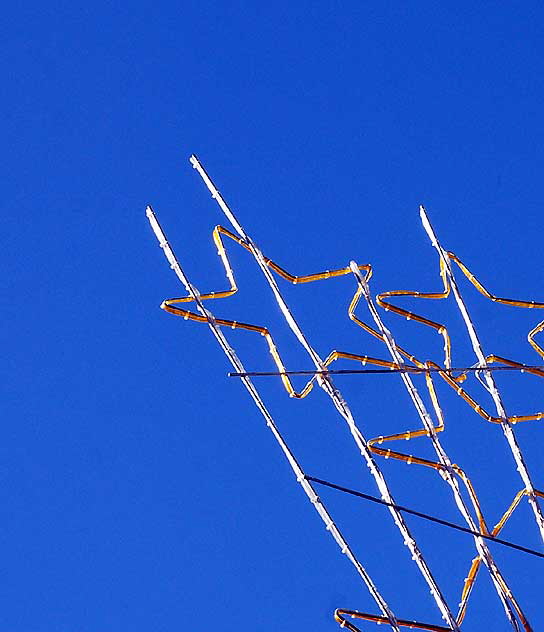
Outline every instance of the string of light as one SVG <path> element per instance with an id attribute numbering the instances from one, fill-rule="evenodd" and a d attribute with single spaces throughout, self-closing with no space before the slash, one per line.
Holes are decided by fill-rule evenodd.
<path id="1" fill-rule="evenodd" d="M 352 559 L 381 609 L 382 616 L 337 609 L 335 616 L 342 627 L 357 631 L 356 627 L 346 621 L 343 615 L 391 625 L 395 631 L 405 626 L 429 630 L 458 630 L 464 618 L 467 604 L 481 564 L 487 567 L 513 629 L 519 631 L 519 621 L 526 632 L 531 632 L 531 627 L 483 541 L 487 540 L 543 558 L 544 554 L 497 537 L 523 498 L 527 496 L 540 528 L 544 525 L 536 497 L 544 498 L 544 493 L 534 488 L 511 427 L 515 423 L 544 419 L 544 411 L 507 416 L 492 376 L 497 371 L 524 373 L 544 378 L 544 365 L 527 365 L 495 355 L 484 355 L 466 307 L 459 293 L 451 268 L 454 262 L 476 290 L 492 301 L 516 307 L 543 309 L 544 303 L 502 298 L 490 293 L 455 255 L 442 249 L 423 209 L 421 213 L 424 226 L 440 256 L 440 272 L 444 291 L 430 293 L 396 290 L 379 294 L 375 302 L 384 309 L 434 329 L 444 340 L 444 366 L 431 361 L 423 362 L 397 344 L 379 316 L 369 291 L 368 283 L 372 275 L 372 267 L 351 262 L 349 267 L 301 276 L 294 275 L 264 256 L 242 227 L 196 157 L 192 156 L 191 161 L 234 229 L 235 233 L 221 226 L 215 226 L 213 237 L 230 285 L 229 289 L 201 294 L 187 281 L 150 208 L 147 214 L 167 258 L 188 292 L 184 297 L 165 300 L 161 308 L 184 319 L 208 324 L 235 368 L 228 377 L 241 378 L 285 451 L 275 427 L 250 381 L 252 377 L 278 376 L 290 397 L 302 399 L 317 385 L 324 389 L 345 421 L 379 488 L 382 499 L 298 473 L 298 479 L 345 554 L 349 550 L 325 509 L 307 486 L 312 481 L 386 506 L 391 513 L 426 581 L 448 627 L 397 619 L 393 614 L 358 561 Z M 484 420 L 501 426 L 514 455 L 524 484 L 493 529 L 488 529 L 473 485 L 465 472 L 451 461 L 440 444 L 437 434 L 446 428 L 432 375 L 437 375 Z M 295 285 L 353 274 L 359 284 L 348 308 L 349 318 L 366 332 L 386 344 L 392 360 L 387 360 L 333 350 L 323 361 L 310 345 L 282 296 L 271 271 Z M 314 370 L 286 370 L 270 330 L 260 325 L 217 318 L 203 306 L 202 300 L 232 297 L 238 290 L 222 237 L 230 239 L 251 253 L 264 276 L 288 325 L 315 365 Z M 423 428 L 366 440 L 357 426 L 345 401 L 331 380 L 332 375 L 400 374 L 421 419 Z M 457 617 L 453 616 L 402 516 L 404 512 L 473 535 L 478 553 L 465 579 Z M 396 504 L 372 454 L 434 469 L 452 489 L 457 507 L 467 523 L 466 527 Z M 468 367 L 451 367 L 451 340 L 446 326 L 389 302 L 391 297 L 408 297 L 426 299 L 443 299 L 449 295 L 452 291 L 467 327 L 479 363 Z M 223 336 L 222 328 L 236 329 L 260 334 L 265 340 L 277 371 L 246 371 Z M 428 437 L 436 451 L 435 461 L 381 447 L 384 442 L 413 439 L 419 437 Z M 472 372 L 492 395 L 496 408 L 496 415 L 486 411 L 462 384 Z M 437 421 L 433 421 L 409 375 L 423 375 Z M 340 359 L 373 365 L 379 368 L 345 369 L 330 369 L 329 365 Z M 378 328 L 370 327 L 354 313 L 362 297 Z M 544 320 L 529 332 L 528 339 L 534 350 L 544 359 L 544 348 L 535 341 L 535 336 L 544 331 Z M 297 375 L 311 376 L 305 386 L 298 392 L 289 378 Z M 460 494 L 459 483 L 464 485 L 472 506 L 471 512 Z M 183 309 L 177 305 L 188 302 L 196 303 L 198 312 Z"/>

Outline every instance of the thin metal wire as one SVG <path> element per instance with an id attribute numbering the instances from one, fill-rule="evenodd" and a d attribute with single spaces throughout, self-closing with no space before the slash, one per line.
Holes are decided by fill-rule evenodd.
<path id="1" fill-rule="evenodd" d="M 458 509 L 471 530 L 476 530 L 476 525 L 462 496 L 456 475 L 464 476 L 461 470 L 455 467 L 438 438 L 438 434 L 443 426 L 443 416 L 437 399 L 434 395 L 434 388 L 430 374 L 426 374 L 426 381 L 435 411 L 441 425 L 436 428 L 414 383 L 408 373 L 401 373 L 400 376 L 421 421 L 426 433 L 432 444 L 439 462 L 434 466 L 452 490 L 455 502 Z M 488 569 L 489 573 L 505 612 L 506 616 L 514 630 L 519 631 L 519 626 L 513 610 L 518 614 L 526 631 L 531 629 L 524 614 L 492 556 L 483 539 L 475 537 L 474 542 L 480 558 Z M 390 330 L 386 327 L 373 302 L 367 280 L 362 275 L 356 263 L 352 261 L 350 266 L 358 284 L 358 289 L 365 300 L 368 308 L 394 363 L 398 366 L 402 363 L 402 358 L 397 345 Z M 459 625 L 462 621 L 462 615 L 458 615 L 457 621 Z"/>
<path id="2" fill-rule="evenodd" d="M 462 526 L 426 513 L 411 509 L 403 505 L 395 504 L 395 508 L 401 511 L 444 526 L 475 536 L 481 537 L 496 543 L 544 559 L 544 554 L 533 549 L 477 531 Z M 306 476 L 307 480 L 372 502 L 386 506 L 392 506 L 387 501 L 365 493 L 332 483 L 328 481 L 311 476 Z"/>

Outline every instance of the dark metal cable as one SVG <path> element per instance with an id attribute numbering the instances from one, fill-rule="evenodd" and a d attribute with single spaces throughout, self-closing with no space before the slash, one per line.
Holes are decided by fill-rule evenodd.
<path id="1" fill-rule="evenodd" d="M 310 476 L 306 476 L 307 480 L 373 502 L 379 504 L 395 508 L 400 511 L 446 526 L 453 529 L 484 538 L 491 541 L 544 559 L 544 554 L 534 550 L 490 535 L 484 534 L 442 519 L 394 503 L 390 503 L 379 498 L 320 479 Z"/>
<path id="2" fill-rule="evenodd" d="M 544 365 L 524 365 L 522 366 L 508 366 L 462 367 L 440 368 L 433 367 L 423 368 L 406 366 L 401 368 L 363 369 L 328 370 L 322 371 L 310 370 L 288 371 L 276 372 L 272 371 L 268 372 L 229 372 L 228 377 L 260 377 L 290 375 L 322 375 L 363 374 L 414 373 L 455 372 L 503 371 L 518 371 L 533 370 L 544 371 Z"/>

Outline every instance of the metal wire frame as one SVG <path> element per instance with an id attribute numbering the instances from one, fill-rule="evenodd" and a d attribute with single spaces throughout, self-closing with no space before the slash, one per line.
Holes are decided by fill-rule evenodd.
<path id="1" fill-rule="evenodd" d="M 441 370 L 439 366 L 432 362 L 421 363 L 413 356 L 404 351 L 403 355 L 422 368 L 432 368 L 482 417 L 491 423 L 516 423 L 521 421 L 538 420 L 544 417 L 543 413 L 510 416 L 505 419 L 491 416 L 464 390 L 457 383 L 466 379 L 466 374 L 462 373 L 457 378 L 453 378 L 450 371 Z M 544 304 L 533 301 L 521 301 L 496 297 L 489 292 L 485 288 L 459 259 L 455 257 L 456 262 L 465 274 L 482 294 L 496 301 L 520 307 L 544 307 Z M 414 320 L 434 328 L 442 334 L 445 341 L 445 366 L 452 367 L 449 352 L 451 348 L 449 335 L 444 325 L 426 319 L 412 312 L 395 307 L 394 311 L 410 320 Z M 466 612 L 467 602 L 482 558 L 475 559 L 465 581 L 457 620 L 461 624 Z M 479 520 L 481 532 L 488 533 L 473 486 L 462 470 L 454 465 L 453 470 L 464 482 Z M 523 495 L 544 497 L 543 493 L 533 488 L 531 491 L 526 488 L 518 493 L 499 522 L 497 534 L 517 507 Z M 399 291 L 383 293 L 378 296 L 377 301 L 383 308 L 390 309 L 394 307 L 382 299 L 386 296 L 413 295 L 429 298 L 445 298 L 450 289 L 441 294 L 435 293 L 429 294 Z M 511 360 L 494 355 L 490 355 L 484 358 L 483 372 L 489 362 L 502 362 L 510 366 L 543 377 L 543 372 L 539 369 L 526 367 Z M 435 429 L 438 433 L 444 429 L 443 415 L 438 402 L 430 371 L 425 373 L 427 385 L 435 411 L 440 423 Z M 409 463 L 416 463 L 439 469 L 439 464 L 388 450 L 381 450 L 381 454 L 387 458 L 392 457 Z M 426 435 L 425 431 L 409 431 L 386 437 L 380 437 L 372 442 L 374 449 L 374 443 L 400 439 L 408 439 Z M 350 309 L 352 319 L 368 331 L 374 334 L 365 324 L 354 316 L 354 309 L 363 291 L 362 287 L 359 296 L 354 297 Z M 538 346 L 533 339 L 535 334 L 544 329 L 544 324 L 541 323 L 530 332 L 528 337 L 533 347 L 538 353 Z M 522 620 L 524 627 L 527 623 L 522 614 L 514 604 L 516 611 Z M 402 378 L 410 381 L 409 374 Z M 441 269 L 442 279 L 446 278 Z M 402 358 L 396 357 L 399 364 Z M 361 284 L 365 281 L 361 278 Z"/>
<path id="2" fill-rule="evenodd" d="M 232 320 L 218 319 L 218 323 L 227 327 L 260 333 L 266 340 L 284 386 L 291 397 L 304 398 L 312 389 L 319 372 L 315 373 L 301 391 L 295 390 L 271 334 L 266 327 Z M 464 390 L 457 385 L 466 379 L 468 371 L 464 371 L 456 377 L 449 371 L 431 361 L 421 361 L 401 347 L 396 345 L 398 352 L 412 363 L 420 370 L 433 369 L 479 414 L 489 422 L 500 423 L 501 419 L 490 415 Z M 215 226 L 212 235 L 231 287 L 227 290 L 210 292 L 201 295 L 202 300 L 230 297 L 238 291 L 232 268 L 221 235 L 225 235 L 249 251 L 249 246 L 244 241 L 222 226 Z M 337 269 L 301 276 L 293 275 L 267 257 L 263 257 L 265 263 L 281 277 L 294 284 L 300 284 L 342 276 L 352 273 L 349 267 Z M 370 364 L 399 371 L 405 365 L 363 355 L 333 350 L 323 362 L 326 368 L 339 359 L 355 360 L 363 365 Z M 161 309 L 189 320 L 206 323 L 205 318 L 196 313 L 176 307 L 175 305 L 193 301 L 190 296 L 167 299 L 161 305 Z M 382 335 L 355 316 L 355 311 L 363 291 L 358 287 L 348 309 L 349 318 L 379 340 L 383 340 Z M 487 355 L 486 363 L 494 362 L 501 363 L 528 373 L 544 377 L 544 371 L 495 355 Z M 449 335 L 445 326 L 425 319 L 412 312 L 388 305 L 387 309 L 403 315 L 408 319 L 429 324 L 438 329 L 442 329 L 449 346 Z M 507 418 L 512 423 L 540 419 L 544 418 L 544 411 L 528 415 L 512 415 Z M 371 280 L 372 268 L 368 263 L 357 267 L 365 272 L 365 281 Z M 378 304 L 385 307 L 382 297 L 394 293 L 383 293 L 378 296 Z M 397 291 L 394 295 L 412 295 L 412 293 Z M 423 297 L 423 292 L 417 295 Z M 544 323 L 539 331 L 544 329 Z"/>
<path id="3" fill-rule="evenodd" d="M 393 612 L 385 599 L 362 564 L 358 559 L 335 523 L 331 515 L 311 484 L 295 456 L 281 434 L 276 423 L 249 377 L 245 376 L 242 381 L 252 399 L 263 416 L 267 425 L 287 460 L 297 480 L 306 495 L 315 508 L 320 517 L 340 548 L 341 552 L 348 558 L 365 584 L 380 610 L 385 621 L 389 623 L 394 632 L 400 632 L 400 628 Z M 159 223 L 151 207 L 147 206 L 146 213 L 152 228 L 167 259 L 176 274 L 197 306 L 199 313 L 192 316 L 201 316 L 209 327 L 217 341 L 234 368 L 239 372 L 244 372 L 244 367 L 233 348 L 229 344 L 221 330 L 218 321 L 210 311 L 205 308 L 198 290 L 191 284 L 173 252 Z M 199 318 L 193 318 L 199 322 L 204 322 Z"/>
<path id="4" fill-rule="evenodd" d="M 377 301 L 380 306 L 407 318 L 431 327 L 444 337 L 445 365 L 451 367 L 451 347 L 449 334 L 445 326 L 425 318 L 411 311 L 397 307 L 383 299 L 393 296 L 410 296 L 435 299 L 446 298 L 450 292 L 450 280 L 446 274 L 446 267 L 441 258 L 441 274 L 444 284 L 444 291 L 440 293 L 426 293 L 406 291 L 386 292 L 378 295 Z M 482 417 L 488 422 L 503 424 L 514 424 L 522 421 L 541 420 L 544 416 L 541 412 L 528 415 L 515 415 L 503 417 L 495 417 L 486 412 L 457 382 L 465 380 L 466 374 L 462 373 L 456 378 L 452 377 L 451 372 L 442 370 L 434 362 L 418 363 L 412 355 L 410 359 L 424 368 L 432 368 Z M 455 254 L 447 252 L 448 257 L 454 261 L 473 285 L 485 296 L 493 301 L 518 307 L 533 308 L 544 308 L 544 303 L 503 298 L 495 296 L 485 288 Z M 476 557 L 465 580 L 457 620 L 461 624 L 466 613 L 467 603 L 482 560 Z M 532 489 L 525 488 L 518 493 L 503 515 L 501 519 L 491 532 L 492 535 L 498 535 L 524 495 L 544 497 L 543 493 L 533 487 Z M 543 377 L 544 373 L 540 369 L 527 367 L 511 360 L 495 355 L 487 355 L 481 365 L 482 371 L 490 375 L 491 371 L 485 371 L 489 362 L 500 362 L 528 373 Z M 489 533 L 483 519 L 477 498 L 471 483 L 463 472 L 454 466 L 455 471 L 464 481 L 479 519 L 481 532 Z M 443 420 L 430 372 L 426 372 L 425 375 L 432 402 L 440 422 L 437 431 L 442 431 L 444 427 Z M 382 449 L 382 456 L 396 458 L 409 463 L 416 462 L 422 465 L 436 468 L 437 464 L 421 459 L 414 460 L 413 456 Z M 378 443 L 400 439 L 408 439 L 424 435 L 424 431 L 414 431 L 378 438 Z M 544 320 L 529 332 L 528 339 L 532 347 L 542 356 L 542 349 L 534 339 L 535 335 L 544 329 Z M 519 456 L 518 463 L 522 453 L 517 448 Z M 479 359 L 481 363 L 481 353 Z"/>
<path id="5" fill-rule="evenodd" d="M 431 418 L 409 374 L 401 373 L 401 378 L 410 396 L 425 429 L 426 434 L 431 441 L 437 455 L 439 462 L 432 465 L 444 479 L 452 490 L 457 507 L 472 531 L 476 530 L 474 521 L 461 495 L 456 476 L 461 475 L 461 479 L 465 484 L 473 505 L 479 517 L 482 517 L 478 501 L 472 486 L 462 470 L 454 467 L 440 443 Z M 473 539 L 480 558 L 486 566 L 504 608 L 507 618 L 515 630 L 519 629 L 518 624 L 514 616 L 512 607 L 516 612 L 525 630 L 532 629 L 491 555 L 483 538 L 478 536 Z M 397 348 L 396 343 L 391 333 L 385 326 L 372 300 L 367 282 L 360 273 L 355 262 L 351 262 L 351 268 L 357 279 L 361 292 L 365 299 L 369 310 L 390 353 L 392 358 L 397 364 L 402 362 L 402 357 Z M 444 427 L 443 416 L 432 382 L 431 374 L 427 374 L 426 379 L 435 412 L 442 428 Z M 458 615 L 457 622 L 461 623 L 463 615 Z M 409 457 L 406 462 L 411 463 Z"/>
<path id="6" fill-rule="evenodd" d="M 505 424 L 544 418 L 542 413 L 529 415 L 506 417 L 498 392 L 491 376 L 491 372 L 486 370 L 488 361 L 500 361 L 522 370 L 526 368 L 518 363 L 493 355 L 484 357 L 473 325 L 452 276 L 451 268 L 444 262 L 445 258 L 423 208 L 421 213 L 427 231 L 441 255 L 441 275 L 444 282 L 444 293 L 426 293 L 402 291 L 387 292 L 379 295 L 377 300 L 381 307 L 436 329 L 444 337 L 445 361 L 446 367 L 451 368 L 451 344 L 447 329 L 441 323 L 436 323 L 407 310 L 403 310 L 385 301 L 384 297 L 405 295 L 427 298 L 445 298 L 449 293 L 451 283 L 474 346 L 476 353 L 486 377 L 487 386 L 497 405 L 497 409 L 503 416 L 493 417 L 487 413 L 462 389 L 456 386 L 456 381 L 466 378 L 462 375 L 453 380 L 451 373 L 439 370 L 436 364 L 428 362 L 424 366 L 436 368 L 439 373 L 474 410 L 489 422 Z M 533 301 L 523 301 L 501 298 L 491 294 L 453 253 L 447 253 L 448 257 L 456 262 L 465 275 L 482 294 L 494 301 L 519 307 L 544 308 L 544 304 Z M 469 596 L 482 561 L 482 556 L 474 559 L 465 582 L 457 621 L 461 623 L 465 615 Z M 525 488 L 518 493 L 491 534 L 497 536 L 525 494 L 532 498 L 537 508 L 535 496 L 544 497 L 543 493 L 533 488 Z M 539 355 L 544 357 L 542 348 L 534 340 L 534 336 L 544 329 L 544 320 L 529 332 L 528 340 Z M 427 385 L 437 414 L 442 420 L 430 372 L 426 372 Z M 379 439 L 380 444 L 383 440 L 406 439 L 423 435 L 422 431 L 402 433 Z M 387 450 L 381 453 L 386 457 L 393 456 L 409 463 L 414 462 L 412 456 L 404 455 Z M 523 465 L 521 453 L 515 444 L 512 451 L 517 450 L 516 460 Z M 370 617 L 349 611 L 350 615 L 369 620 L 376 620 Z M 430 461 L 417 460 L 420 464 L 435 467 L 437 466 Z M 343 626 L 347 623 L 337 610 L 336 617 Z M 542 371 L 532 367 L 528 372 L 542 376 Z M 348 623 L 347 628 L 354 630 L 359 629 Z M 414 357 L 404 353 L 410 360 L 415 361 Z M 480 526 L 486 533 L 485 521 Z M 538 511 L 535 511 L 538 524 Z M 360 294 L 365 291 L 362 286 Z M 361 287 L 365 282 L 361 279 Z M 442 421 L 440 431 L 444 427 Z M 358 322 L 365 328 L 364 323 Z M 354 269 L 356 276 L 358 272 Z"/>
<path id="7" fill-rule="evenodd" d="M 435 469 L 443 476 L 447 469 L 446 465 L 426 459 L 380 447 L 384 442 L 429 436 L 428 429 L 419 429 L 368 440 L 369 449 L 374 453 L 384 457 L 397 459 L 409 464 L 418 464 Z M 282 378 L 285 387 L 290 396 L 296 398 L 304 398 L 312 391 L 315 375 L 301 391 L 296 391 L 293 386 L 274 341 L 267 328 L 229 320 L 216 319 L 217 324 L 234 329 L 241 329 L 260 333 L 267 341 L 270 352 Z M 234 276 L 221 235 L 228 237 L 248 250 L 247 244 L 223 226 L 216 226 L 213 232 L 213 237 L 230 283 L 229 290 L 208 293 L 201 295 L 202 300 L 214 298 L 224 298 L 232 295 L 238 290 Z M 457 384 L 466 379 L 466 371 L 456 377 L 435 363 L 420 361 L 413 355 L 403 350 L 405 356 L 421 369 L 432 368 L 461 396 L 480 414 L 483 409 Z M 293 275 L 267 257 L 264 257 L 266 264 L 283 278 L 293 283 L 297 284 L 332 278 L 351 273 L 350 267 L 301 276 Z M 346 359 L 388 368 L 394 370 L 400 368 L 401 364 L 367 356 L 337 351 L 332 351 L 324 362 L 326 368 L 339 359 Z M 458 465 L 449 464 L 453 471 L 464 484 L 477 518 L 480 532 L 485 533 L 489 532 L 475 491 L 469 478 Z M 191 296 L 165 300 L 161 306 L 168 312 L 199 322 L 206 322 L 205 318 L 192 312 L 173 306 L 180 303 L 192 301 Z M 383 340 L 383 335 L 371 328 L 354 314 L 362 293 L 359 287 L 349 306 L 348 313 L 351 319 L 370 333 Z M 427 387 L 436 410 L 440 410 L 433 381 L 429 373 L 426 374 Z M 488 356 L 487 362 L 502 362 L 514 367 L 527 369 L 524 365 L 498 356 Z M 509 418 L 514 422 L 541 418 L 544 414 L 538 413 L 534 415 L 520 415 Z M 464 589 L 460 609 L 461 619 L 457 621 L 461 624 L 466 608 L 466 602 L 471 592 Z M 357 269 L 365 271 L 365 279 L 369 279 L 373 273 L 370 265 L 360 265 Z M 440 411 L 439 423 L 433 427 L 435 433 L 442 432 L 444 428 L 443 416 Z M 526 626 L 527 622 L 518 604 L 514 608 Z M 537 369 L 528 370 L 537 375 L 544 376 L 544 372 Z M 473 586 L 472 576 L 468 574 L 465 584 Z M 505 583 L 501 582 L 505 596 L 509 591 Z M 496 421 L 489 415 L 481 415 L 489 421 Z M 511 505 L 517 506 L 520 498 L 516 498 Z M 396 350 L 401 349 L 395 344 Z"/>
<path id="8" fill-rule="evenodd" d="M 449 296 L 451 290 L 444 262 L 440 260 L 440 273 L 444 286 L 443 292 L 428 293 L 412 291 L 399 290 L 380 293 L 377 297 L 377 303 L 386 310 L 402 316 L 409 320 L 421 323 L 434 329 L 443 336 L 445 356 L 444 365 L 447 369 L 451 369 L 451 340 L 446 326 L 426 318 L 414 312 L 399 307 L 390 303 L 386 298 L 402 296 L 431 299 L 444 299 Z M 465 380 L 467 376 L 467 371 L 463 371 L 457 378 L 453 378 L 450 372 L 442 370 L 440 366 L 433 362 L 428 361 L 424 364 L 418 363 L 423 368 L 433 368 L 475 411 L 487 421 L 499 424 L 503 422 L 503 417 L 492 415 L 485 410 L 464 390 L 460 388 L 455 384 Z M 494 302 L 517 307 L 544 309 L 544 303 L 497 297 L 487 290 L 454 253 L 446 252 L 448 258 L 456 263 L 466 277 L 482 295 Z M 488 364 L 497 362 L 533 375 L 544 377 L 544 372 L 541 368 L 530 367 L 506 358 L 493 354 L 485 356 L 484 366 L 479 366 L 478 371 L 485 372 Z M 505 418 L 508 422 L 514 424 L 522 421 L 539 420 L 544 418 L 544 411 L 528 415 L 510 415 Z M 544 320 L 528 333 L 528 340 L 532 347 L 544 358 L 544 351 L 534 339 L 535 335 L 544 329 Z"/>
<path id="9" fill-rule="evenodd" d="M 237 289 L 221 236 L 223 234 L 250 251 L 254 246 L 250 240 L 238 237 L 226 229 L 217 226 L 213 234 L 221 258 L 231 285 L 229 290 L 221 292 L 213 292 L 200 296 L 201 299 L 228 297 L 238 290 Z M 376 447 L 376 443 L 397 439 L 409 439 L 421 436 L 429 436 L 429 430 L 419 430 L 375 439 L 368 442 L 368 448 L 373 452 L 382 456 L 397 458 L 408 463 L 415 463 L 438 469 L 444 477 L 444 465 Z M 475 401 L 457 385 L 466 378 L 466 373 L 455 377 L 434 363 L 421 363 L 412 355 L 395 345 L 397 351 L 416 365 L 435 368 L 448 384 L 480 414 L 482 410 Z M 267 258 L 261 255 L 263 263 L 287 280 L 293 283 L 301 283 L 330 278 L 350 273 L 352 268 L 346 268 L 298 277 L 291 274 Z M 285 371 L 281 358 L 270 334 L 264 327 L 220 319 L 215 319 L 218 325 L 258 332 L 266 338 L 272 356 L 280 372 Z M 324 368 L 341 358 L 359 361 L 363 363 L 370 363 L 389 368 L 399 368 L 402 364 L 343 352 L 333 351 L 323 363 Z M 165 310 L 185 318 L 201 322 L 207 322 L 207 317 L 174 307 L 175 304 L 194 300 L 193 296 L 186 297 L 164 301 L 162 306 Z M 487 533 L 485 522 L 475 493 L 468 478 L 455 464 L 451 469 L 464 483 L 467 488 L 478 517 L 480 528 Z M 311 379 L 301 392 L 295 391 L 287 375 L 282 375 L 282 380 L 286 389 L 292 397 L 305 397 L 312 390 L 316 375 Z M 350 318 L 373 335 L 384 340 L 383 334 L 377 332 L 354 316 L 354 311 L 361 294 L 359 287 L 349 308 Z M 476 558 L 477 564 L 473 563 L 474 573 L 467 578 L 463 594 L 466 595 L 465 606 L 481 562 L 481 558 Z M 526 491 L 522 489 L 499 524 L 501 528 L 512 513 Z M 496 356 L 488 356 L 487 361 L 503 362 L 520 368 L 524 365 Z M 526 421 L 543 417 L 543 413 L 535 415 L 528 415 L 513 417 L 511 421 Z M 370 265 L 357 266 L 358 271 L 365 270 L 365 277 L 360 276 L 366 284 L 372 273 Z M 404 309 L 403 314 L 425 324 L 433 323 Z M 522 621 L 525 630 L 531 630 L 516 603 L 515 608 Z M 427 374 L 427 386 L 432 395 L 434 388 L 429 374 Z M 544 322 L 531 330 L 533 336 L 544 328 Z M 444 426 L 443 421 L 439 416 L 440 424 L 434 428 L 432 432 L 440 432 Z M 451 347 L 445 330 L 440 331 L 445 336 L 445 345 L 448 352 Z M 535 306 L 535 302 L 515 302 L 519 306 Z M 385 295 L 400 295 L 401 292 L 383 294 L 378 298 L 382 300 Z M 489 421 L 497 421 L 489 415 L 481 415 Z M 420 629 L 447 629 L 434 626 Z M 436 330 L 444 326 L 434 323 Z M 503 589 L 509 592 L 507 586 L 503 585 Z M 400 313 L 400 308 L 392 309 Z M 452 367 L 447 359 L 446 364 Z M 436 294 L 431 298 L 439 298 Z M 436 397 L 432 400 L 434 406 Z M 510 299 L 501 299 L 506 302 Z M 458 615 L 457 620 L 460 623 Z"/>
<path id="10" fill-rule="evenodd" d="M 503 401 L 492 374 L 484 369 L 483 373 L 484 379 L 483 385 L 487 388 L 494 402 L 497 414 L 501 421 L 500 425 L 517 465 L 517 469 L 524 483 L 529 503 L 532 509 L 543 540 L 544 540 L 544 515 L 538 502 L 535 488 L 511 424 L 509 421 Z M 420 214 L 424 228 L 443 262 L 448 281 L 470 338 L 474 352 L 481 365 L 485 367 L 485 357 L 482 346 L 454 276 L 450 260 L 439 242 L 435 232 L 428 219 L 425 209 L 421 205 Z M 533 308 L 537 305 L 533 303 Z"/>
<path id="11" fill-rule="evenodd" d="M 420 298 L 441 299 L 448 297 L 451 289 L 464 321 L 475 353 L 482 370 L 485 382 L 481 382 L 491 395 L 498 415 L 493 417 L 486 411 L 461 387 L 457 387 L 447 372 L 439 373 L 477 413 L 489 422 L 500 424 L 513 455 L 526 490 L 542 538 L 544 539 L 544 516 L 536 498 L 537 494 L 513 431 L 512 424 L 519 422 L 544 418 L 544 413 L 537 413 L 532 415 L 508 416 L 503 402 L 491 372 L 486 370 L 488 361 L 502 361 L 512 366 L 522 366 L 512 361 L 492 355 L 485 356 L 475 328 L 460 292 L 453 273 L 451 262 L 455 262 L 466 277 L 480 293 L 492 301 L 517 307 L 543 309 L 544 303 L 540 302 L 503 298 L 489 292 L 461 261 L 456 255 L 443 249 L 428 218 L 424 208 L 420 206 L 420 213 L 423 225 L 440 257 L 440 273 L 443 283 L 443 292 L 424 293 L 403 290 L 383 293 L 378 296 L 377 301 L 383 308 L 433 328 L 444 337 L 445 365 L 448 369 L 451 365 L 451 341 L 446 327 L 412 312 L 393 305 L 383 299 L 395 296 L 411 296 Z M 544 329 L 544 320 L 529 332 L 528 341 L 538 354 L 544 357 L 544 350 L 533 338 Z M 527 371 L 539 375 L 539 371 Z M 428 366 L 437 367 L 433 362 Z"/>
<path id="12" fill-rule="evenodd" d="M 457 624 L 443 595 L 407 526 L 400 512 L 393 506 L 394 502 L 384 477 L 373 458 L 366 441 L 357 425 L 347 404 L 329 376 L 319 376 L 318 383 L 329 397 L 340 414 L 346 422 L 353 438 L 371 473 L 384 499 L 391 503 L 389 507 L 390 512 L 426 583 L 444 619 L 452 630 L 458 630 Z M 264 256 L 244 230 L 202 166 L 194 154 L 190 159 L 193 166 L 199 173 L 211 194 L 237 233 L 248 245 L 252 255 L 263 274 L 289 327 L 301 345 L 306 351 L 317 369 L 322 371 L 324 367 L 323 361 L 313 348 L 300 328 L 283 297 L 276 282 L 267 265 Z"/>
<path id="13" fill-rule="evenodd" d="M 440 263 L 440 274 L 443 284 L 443 292 L 427 292 L 400 290 L 383 292 L 377 295 L 377 303 L 386 310 L 402 316 L 409 320 L 415 321 L 435 329 L 444 338 L 444 366 L 447 368 L 451 367 L 451 339 L 445 325 L 426 318 L 417 313 L 399 307 L 386 300 L 393 297 L 407 297 L 429 299 L 443 299 L 448 298 L 451 292 L 450 282 L 448 278 L 446 265 L 441 258 Z M 444 252 L 449 260 L 456 264 L 468 280 L 480 293 L 493 302 L 516 307 L 543 309 L 544 303 L 499 297 L 491 293 L 476 277 L 460 259 L 457 255 L 450 251 Z M 528 333 L 528 340 L 532 347 L 544 358 L 544 350 L 533 340 L 536 334 L 544 329 L 544 320 Z"/>

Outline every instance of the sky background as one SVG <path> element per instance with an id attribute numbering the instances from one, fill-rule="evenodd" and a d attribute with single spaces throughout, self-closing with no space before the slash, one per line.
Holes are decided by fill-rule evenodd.
<path id="1" fill-rule="evenodd" d="M 161 253 L 145 217 L 145 204 L 152 204 L 189 277 L 201 291 L 225 289 L 226 280 L 211 239 L 212 228 L 225 220 L 187 159 L 196 152 L 250 234 L 268 256 L 298 275 L 344 266 L 351 260 L 374 265 L 373 291 L 440 288 L 436 255 L 419 222 L 418 205 L 424 203 L 445 247 L 456 252 L 495 294 L 543 301 L 542 256 L 544 52 L 541 3 L 423 2 L 335 2 L 255 3 L 235 2 L 32 3 L 6 6 L 2 17 L 3 256 L 3 430 L 0 445 L 0 548 L 1 552 L 0 629 L 12 632 L 172 632 L 176 630 L 335 630 L 334 607 L 378 612 L 366 590 L 314 512 L 242 385 L 226 375 L 230 367 L 207 328 L 161 312 L 161 300 L 184 293 Z M 386 510 L 323 488 L 321 496 L 397 615 L 440 624 L 440 617 Z M 321 391 L 301 401 L 290 400 L 275 379 L 256 383 L 307 473 L 373 494 L 377 491 L 338 414 Z M 474 482 L 491 526 L 522 486 L 503 436 L 439 383 L 446 419 L 443 446 Z M 387 358 L 386 349 L 348 321 L 345 311 L 356 286 L 350 276 L 301 287 L 280 286 L 315 349 L 324 357 L 332 348 Z M 241 292 L 235 297 L 208 305 L 217 316 L 269 326 L 291 370 L 312 367 L 289 333 L 251 257 L 236 246 L 229 249 Z M 420 426 L 397 376 L 349 376 L 335 379 L 367 438 Z M 524 339 L 540 314 L 492 304 L 461 283 L 486 351 L 534 364 L 540 361 Z M 454 611 L 474 550 L 469 536 L 406 518 Z M 461 523 L 450 493 L 436 473 L 377 457 L 398 502 Z M 543 628 L 543 561 L 493 546 L 492 550 L 536 631 Z M 481 573 L 463 631 L 510 630 L 488 578 Z M 455 365 L 475 362 L 454 303 L 404 302 L 451 327 Z M 541 383 L 535 377 L 500 375 L 509 412 L 544 411 Z M 441 338 L 418 325 L 384 314 L 399 343 L 426 359 L 441 360 Z M 537 421 L 515 428 L 536 486 L 544 489 L 541 428 Z M 273 370 L 263 339 L 248 333 L 226 332 L 249 370 Z M 543 551 L 532 515 L 524 501 L 503 537 Z M 400 447 L 423 456 L 431 454 L 427 445 L 413 441 Z M 490 408 L 489 398 L 471 380 L 471 389 Z"/>

